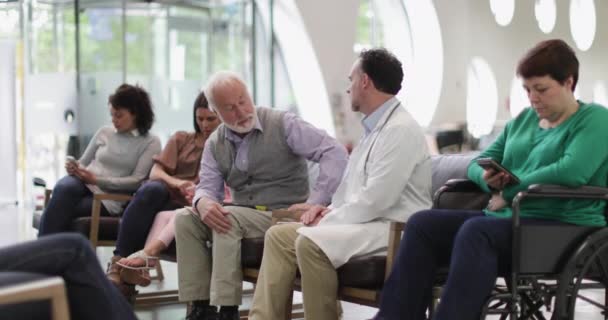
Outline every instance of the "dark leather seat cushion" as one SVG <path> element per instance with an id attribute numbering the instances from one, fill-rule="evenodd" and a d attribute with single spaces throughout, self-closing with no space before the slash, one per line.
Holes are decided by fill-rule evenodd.
<path id="1" fill-rule="evenodd" d="M 264 237 L 258 238 L 251 238 L 243 239 L 241 243 L 241 252 L 242 266 L 249 268 L 260 268 L 263 254 L 264 242 Z"/>
<path id="2" fill-rule="evenodd" d="M 100 217 L 100 220 L 98 238 L 99 240 L 114 241 L 117 239 L 120 222 L 120 217 Z M 82 217 L 75 219 L 72 223 L 72 231 L 78 232 L 82 234 L 88 238 L 90 231 L 91 217 Z"/>
<path id="3" fill-rule="evenodd" d="M 339 268 L 338 269 L 338 278 L 341 286 L 345 286 L 369 289 L 380 289 L 384 282 L 386 263 L 386 256 L 374 256 L 360 259 L 354 259 L 348 262 Z"/>
<path id="4" fill-rule="evenodd" d="M 262 254 L 263 256 L 264 237 L 258 238 L 251 238 L 243 239 L 241 243 L 241 252 L 242 266 L 248 268 L 258 268 L 261 266 Z M 173 242 L 167 249 L 163 251 L 161 255 L 161 259 L 169 261 L 176 261 L 176 253 L 175 242 Z"/>

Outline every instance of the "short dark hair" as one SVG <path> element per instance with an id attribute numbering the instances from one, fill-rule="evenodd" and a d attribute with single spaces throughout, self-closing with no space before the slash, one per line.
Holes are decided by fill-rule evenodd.
<path id="1" fill-rule="evenodd" d="M 206 109 L 210 110 L 208 101 L 204 93 L 204 91 L 201 91 L 195 100 L 193 108 L 193 120 L 195 132 L 199 133 L 201 132 L 196 119 L 196 112 L 198 108 Z"/>
<path id="2" fill-rule="evenodd" d="M 376 89 L 382 92 L 394 95 L 400 91 L 403 78 L 403 71 L 401 62 L 391 53 L 384 48 L 376 48 L 362 51 L 359 55 L 361 69 L 372 81 Z"/>
<path id="3" fill-rule="evenodd" d="M 579 74 L 579 62 L 573 49 L 564 41 L 560 39 L 551 39 L 539 43 L 527 52 L 525 56 L 519 61 L 517 68 L 517 74 L 524 78 L 549 76 L 558 82 L 562 84 L 572 75 L 573 81 L 572 92 L 576 88 Z"/>
<path id="4" fill-rule="evenodd" d="M 108 101 L 111 106 L 116 109 L 123 109 L 128 111 L 135 116 L 135 124 L 141 135 L 146 135 L 154 123 L 155 117 L 151 101 L 148 94 L 145 89 L 144 89 L 138 85 L 121 84 L 114 93 L 110 95 Z"/>

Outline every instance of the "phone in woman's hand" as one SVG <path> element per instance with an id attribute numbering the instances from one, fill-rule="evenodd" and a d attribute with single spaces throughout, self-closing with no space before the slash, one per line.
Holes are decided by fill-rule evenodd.
<path id="1" fill-rule="evenodd" d="M 509 176 L 512 183 L 518 184 L 520 183 L 520 179 L 511 172 L 496 161 L 491 158 L 480 158 L 476 160 L 476 161 L 479 166 L 486 170 L 493 170 L 497 172 L 502 172 Z"/>

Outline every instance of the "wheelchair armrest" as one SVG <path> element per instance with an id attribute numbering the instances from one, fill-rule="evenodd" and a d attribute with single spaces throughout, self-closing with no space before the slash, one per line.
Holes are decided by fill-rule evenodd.
<path id="1" fill-rule="evenodd" d="M 9 304 L 48 299 L 51 301 L 53 319 L 70 319 L 66 290 L 64 282 L 61 277 L 51 277 L 49 278 L 30 281 L 25 283 L 8 286 L 0 289 L 0 304 Z"/>
<path id="2" fill-rule="evenodd" d="M 437 190 L 433 196 L 433 208 L 441 207 L 440 203 L 443 196 L 452 193 L 480 194 L 486 194 L 486 192 L 479 187 L 476 183 L 468 179 L 449 179 L 444 185 L 437 189 Z"/>
<path id="3" fill-rule="evenodd" d="M 535 194 L 551 194 L 557 197 L 564 196 L 562 197 L 575 196 L 586 196 L 602 198 L 603 197 L 608 196 L 608 188 L 593 186 L 584 186 L 577 188 L 573 188 L 565 187 L 560 185 L 540 184 L 534 184 L 529 186 L 527 192 Z"/>
<path id="4" fill-rule="evenodd" d="M 584 186 L 576 188 L 572 188 L 559 185 L 540 184 L 529 185 L 528 190 L 519 192 L 514 198 L 512 204 L 512 213 L 513 227 L 515 228 L 519 227 L 520 221 L 520 214 L 519 214 L 521 203 L 525 198 L 556 198 L 579 199 L 591 199 L 608 200 L 608 188 L 593 186 Z"/>
<path id="5" fill-rule="evenodd" d="M 447 191 L 470 192 L 483 192 L 481 188 L 474 182 L 472 180 L 466 179 L 450 179 L 443 185 L 448 188 L 443 191 Z"/>

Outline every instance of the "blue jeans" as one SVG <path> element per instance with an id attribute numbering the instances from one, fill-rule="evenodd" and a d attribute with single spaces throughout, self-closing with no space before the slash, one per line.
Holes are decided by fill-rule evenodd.
<path id="1" fill-rule="evenodd" d="M 70 231 L 73 220 L 80 217 L 90 216 L 92 208 L 93 194 L 79 178 L 68 175 L 59 180 L 55 186 L 50 200 L 42 215 L 39 230 L 39 236 L 56 233 Z M 108 215 L 108 212 L 102 204 L 101 215 Z"/>
<path id="2" fill-rule="evenodd" d="M 440 267 L 449 265 L 449 275 L 442 294 L 440 302 L 433 319 L 468 320 L 478 318 L 482 307 L 494 286 L 498 275 L 507 275 L 511 267 L 511 248 L 512 220 L 487 216 L 481 211 L 451 210 L 432 209 L 419 212 L 413 215 L 407 222 L 395 264 L 382 292 L 380 308 L 376 320 L 425 320 L 425 313 L 430 302 L 432 289 L 436 276 L 436 270 Z M 561 222 L 537 219 L 521 219 L 524 224 L 562 224 Z"/>
<path id="3" fill-rule="evenodd" d="M 171 210 L 183 207 L 170 200 L 170 195 L 167 187 L 163 182 L 157 181 L 148 181 L 139 188 L 123 213 L 114 254 L 125 257 L 144 247 L 146 239 L 155 217 L 158 212 L 166 210 Z"/>
<path id="4" fill-rule="evenodd" d="M 70 311 L 73 319 L 90 319 L 94 320 L 119 319 L 136 319 L 131 307 L 118 290 L 107 279 L 88 241 L 79 234 L 70 233 L 47 236 L 37 240 L 11 246 L 0 249 L 0 273 L 10 271 L 16 271 L 63 277 L 66 284 Z M 2 318 L 6 315 L 8 319 L 23 319 L 22 314 L 8 314 L 9 310 L 2 310 Z"/>

